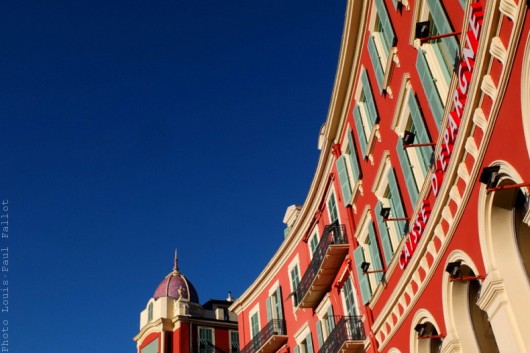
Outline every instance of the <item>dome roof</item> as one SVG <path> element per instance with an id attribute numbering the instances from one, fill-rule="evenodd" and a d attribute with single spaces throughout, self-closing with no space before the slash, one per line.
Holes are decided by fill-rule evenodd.
<path id="1" fill-rule="evenodd" d="M 183 274 L 179 272 L 178 265 L 177 257 L 175 255 L 175 264 L 172 272 L 165 277 L 160 283 L 157 288 L 153 296 L 155 300 L 161 297 L 168 297 L 192 302 L 199 303 L 199 300 L 197 292 L 193 285 Z"/>

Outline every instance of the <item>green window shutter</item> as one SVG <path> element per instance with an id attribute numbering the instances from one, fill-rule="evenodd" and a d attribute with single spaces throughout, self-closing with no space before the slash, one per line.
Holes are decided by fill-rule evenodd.
<path id="1" fill-rule="evenodd" d="M 373 270 L 382 270 L 383 268 L 381 261 L 375 230 L 373 222 L 370 222 L 369 228 L 370 250 L 372 265 L 371 265 Z M 383 273 L 379 272 L 380 273 L 375 273 L 375 275 L 377 282 L 381 282 L 382 277 Z"/>
<path id="2" fill-rule="evenodd" d="M 413 167 L 410 162 L 407 152 L 403 146 L 402 139 L 398 137 L 398 142 L 396 148 L 399 159 L 400 160 L 401 168 L 405 177 L 407 188 L 411 201 L 412 205 L 416 204 L 418 196 L 418 190 L 412 169 Z"/>
<path id="3" fill-rule="evenodd" d="M 338 171 L 340 184 L 343 197 L 344 206 L 349 205 L 351 200 L 352 192 L 345 159 L 344 155 L 342 155 L 337 159 L 336 163 Z"/>
<path id="4" fill-rule="evenodd" d="M 354 142 L 352 133 L 351 129 L 348 129 L 347 135 L 349 147 L 350 155 L 349 153 L 350 162 L 352 167 L 353 173 L 353 177 L 356 182 L 360 180 L 360 167 L 358 162 L 356 148 Z"/>
<path id="5" fill-rule="evenodd" d="M 140 353 L 158 353 L 159 351 L 159 339 L 157 338 L 151 342 L 141 349 Z"/>
<path id="6" fill-rule="evenodd" d="M 398 0 L 392 0 L 393 5 L 395 10 L 399 9 L 398 8 Z"/>
<path id="7" fill-rule="evenodd" d="M 387 227 L 380 214 L 382 207 L 380 202 L 378 202 L 375 207 L 376 218 L 382 243 L 384 258 L 387 265 L 391 262 L 393 255 L 393 250 L 391 240 L 388 231 Z"/>
<path id="8" fill-rule="evenodd" d="M 278 319 L 283 320 L 283 303 L 281 291 L 281 287 L 279 285 L 276 291 L 276 301 L 275 305 L 276 307 L 276 311 Z"/>
<path id="9" fill-rule="evenodd" d="M 428 4 L 432 18 L 437 30 L 438 34 L 445 34 L 453 32 L 453 30 L 443 8 L 441 1 L 437 0 L 428 0 Z M 454 63 L 454 59 L 458 53 L 459 47 L 458 43 L 455 37 L 451 37 L 443 38 L 442 41 L 447 46 L 450 57 L 452 63 Z"/>
<path id="10" fill-rule="evenodd" d="M 267 322 L 271 321 L 273 318 L 271 304 L 271 297 L 268 297 L 266 300 L 267 319 Z"/>
<path id="11" fill-rule="evenodd" d="M 387 87 L 383 87 L 384 79 L 384 73 L 381 62 L 380 56 L 375 43 L 374 36 L 370 35 L 368 43 L 368 49 L 371 61 L 373 66 L 377 81 L 380 93 Z"/>
<path id="12" fill-rule="evenodd" d="M 372 92 L 371 86 L 369 81 L 366 69 L 363 68 L 361 75 L 361 79 L 364 95 L 365 93 L 367 108 L 370 122 L 373 126 L 376 122 L 377 124 L 378 117 L 374 99 Z"/>
<path id="13" fill-rule="evenodd" d="M 312 342 L 311 333 L 309 332 L 306 338 L 307 352 L 308 353 L 314 353 L 313 346 Z"/>
<path id="14" fill-rule="evenodd" d="M 384 54 L 388 56 L 390 47 L 393 47 L 395 37 L 391 22 L 385 5 L 383 0 L 376 0 L 375 2 L 381 23 L 383 31 L 383 35 L 386 48 L 385 47 L 386 53 Z"/>
<path id="15" fill-rule="evenodd" d="M 354 251 L 354 258 L 359 282 L 361 289 L 361 293 L 363 304 L 367 304 L 370 302 L 372 294 L 369 281 L 368 276 L 363 274 L 361 267 L 361 265 L 365 260 L 364 254 L 362 246 L 358 246 Z"/>
<path id="16" fill-rule="evenodd" d="M 426 94 L 429 105 L 438 129 L 440 128 L 441 122 L 443 117 L 444 109 L 442 102 L 439 96 L 438 91 L 429 68 L 422 49 L 420 48 L 418 51 L 416 66 L 421 82 Z"/>
<path id="17" fill-rule="evenodd" d="M 294 351 L 296 353 L 300 353 L 300 349 L 298 345 L 296 345 Z"/>
<path id="18" fill-rule="evenodd" d="M 316 325 L 317 331 L 317 336 L 319 350 L 321 348 L 324 342 L 323 340 L 322 325 L 321 321 L 317 321 Z"/>
<path id="19" fill-rule="evenodd" d="M 363 157 L 367 155 L 367 139 L 364 131 L 363 124 L 359 107 L 359 105 L 355 105 L 353 114 L 354 116 L 354 120 L 361 148 L 361 150 Z"/>
<path id="20" fill-rule="evenodd" d="M 409 95 L 408 103 L 412 118 L 413 124 L 415 128 L 416 132 L 416 143 L 430 143 L 431 141 L 427 130 L 415 95 L 411 92 Z M 416 147 L 419 149 L 421 157 L 420 159 L 422 171 L 425 176 L 429 168 L 431 155 L 432 155 L 433 148 L 430 146 L 423 147 Z"/>
<path id="21" fill-rule="evenodd" d="M 391 168 L 388 175 L 389 186 L 391 191 L 392 197 L 392 211 L 396 218 L 404 218 L 405 214 L 397 181 L 394 170 L 395 169 Z M 397 221 L 399 231 L 399 235 L 402 236 L 406 221 Z"/>
<path id="22" fill-rule="evenodd" d="M 327 312 L 328 328 L 330 333 L 335 327 L 335 323 L 333 314 L 333 310 L 331 306 L 329 306 Z"/>

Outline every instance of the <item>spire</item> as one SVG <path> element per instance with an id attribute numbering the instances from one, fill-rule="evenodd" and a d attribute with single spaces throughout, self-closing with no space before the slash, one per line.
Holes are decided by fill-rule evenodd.
<path id="1" fill-rule="evenodd" d="M 175 249 L 174 260 L 174 264 L 173 271 L 178 273 L 179 271 L 178 262 L 178 258 L 177 249 Z"/>

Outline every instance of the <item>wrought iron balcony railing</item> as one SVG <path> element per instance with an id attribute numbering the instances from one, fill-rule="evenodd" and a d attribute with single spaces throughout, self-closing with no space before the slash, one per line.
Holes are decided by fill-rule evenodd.
<path id="1" fill-rule="evenodd" d="M 345 226 L 338 223 L 336 220 L 335 222 L 325 227 L 325 230 L 319 243 L 313 254 L 312 260 L 302 278 L 295 292 L 296 296 L 296 304 L 302 304 L 301 307 L 309 307 L 313 305 L 314 301 L 305 304 L 304 299 L 310 290 L 325 260 L 330 254 L 329 249 L 337 245 L 348 245 L 348 240 Z M 347 246 L 342 246 L 342 249 L 333 260 L 331 265 L 332 269 L 339 270 L 341 262 L 347 253 Z M 328 279 L 324 279 L 324 287 L 328 286 L 334 278 L 330 277 Z M 326 291 L 322 290 L 322 294 Z"/>
<path id="2" fill-rule="evenodd" d="M 318 353 L 337 353 L 340 351 L 346 353 L 352 353 L 359 352 L 364 346 L 364 339 L 366 338 L 362 321 L 361 316 L 335 316 L 336 324 L 335 328 L 333 329 L 328 337 L 323 344 Z"/>
<path id="3" fill-rule="evenodd" d="M 287 339 L 285 325 L 285 320 L 271 320 L 259 333 L 255 335 L 251 341 L 241 350 L 241 353 L 269 353 L 274 351 L 280 346 L 277 344 L 283 344 Z M 285 340 L 282 340 L 284 336 Z"/>

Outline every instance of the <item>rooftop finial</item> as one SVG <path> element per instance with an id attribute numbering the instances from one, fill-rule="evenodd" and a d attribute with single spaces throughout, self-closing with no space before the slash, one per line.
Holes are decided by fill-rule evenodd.
<path id="1" fill-rule="evenodd" d="M 177 272 L 179 272 L 178 263 L 178 258 L 177 249 L 175 249 L 174 261 L 174 265 L 173 270 Z"/>

